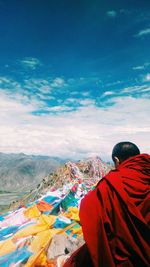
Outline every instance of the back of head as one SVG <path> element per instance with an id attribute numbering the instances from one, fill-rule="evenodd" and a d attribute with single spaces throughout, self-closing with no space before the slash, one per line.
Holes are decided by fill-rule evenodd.
<path id="1" fill-rule="evenodd" d="M 120 163 L 127 159 L 128 159 L 133 156 L 135 156 L 141 153 L 140 152 L 140 151 L 138 147 L 133 143 L 127 141 L 125 142 L 121 142 L 115 145 L 112 152 L 112 158 L 115 163 L 117 158 L 118 159 Z"/>

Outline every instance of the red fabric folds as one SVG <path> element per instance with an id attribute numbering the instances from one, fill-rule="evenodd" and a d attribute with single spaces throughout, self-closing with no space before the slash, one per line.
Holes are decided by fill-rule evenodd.
<path id="1" fill-rule="evenodd" d="M 80 213 L 80 218 L 87 247 L 95 267 L 146 267 L 150 266 L 150 156 L 146 154 L 141 154 L 125 161 L 115 170 L 110 172 L 106 177 L 101 180 L 95 189 L 87 194 L 81 202 Z M 87 265 L 80 265 L 84 267 Z"/>
<path id="2" fill-rule="evenodd" d="M 83 246 L 82 246 L 71 255 L 71 256 L 66 262 L 63 266 L 64 267 L 94 267 L 92 261 L 87 247 L 85 243 Z"/>

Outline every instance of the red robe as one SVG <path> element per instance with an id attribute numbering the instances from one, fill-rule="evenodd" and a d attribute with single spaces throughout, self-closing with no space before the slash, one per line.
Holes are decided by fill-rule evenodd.
<path id="1" fill-rule="evenodd" d="M 146 154 L 140 154 L 142 155 L 135 156 L 123 162 L 116 170 L 112 171 L 100 181 L 95 189 L 87 194 L 81 202 L 80 213 L 80 219 L 83 230 L 84 237 L 87 247 L 82 247 L 79 251 L 75 252 L 73 256 L 64 267 L 77 266 L 85 267 L 89 266 L 100 267 L 150 267 L 150 156 Z M 92 262 L 89 261 L 91 256 Z"/>

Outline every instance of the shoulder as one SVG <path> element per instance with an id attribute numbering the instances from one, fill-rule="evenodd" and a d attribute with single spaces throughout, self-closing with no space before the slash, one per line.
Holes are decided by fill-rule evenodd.
<path id="1" fill-rule="evenodd" d="M 87 204 L 89 208 L 89 205 L 93 206 L 96 202 L 99 194 L 103 195 L 107 194 L 107 193 L 109 189 L 109 185 L 107 181 L 108 178 L 109 180 L 109 176 L 113 176 L 114 174 L 110 172 L 107 176 L 102 178 L 98 183 L 95 188 L 95 189 L 92 190 L 87 193 L 84 197 L 81 202 L 81 206 L 85 206 L 86 208 Z M 111 180 L 111 177 L 110 178 Z"/>
<path id="2" fill-rule="evenodd" d="M 96 187 L 96 189 L 97 189 L 103 192 L 104 191 L 110 187 L 110 181 L 114 180 L 112 179 L 117 179 L 120 175 L 120 170 L 116 169 L 111 171 L 106 175 L 106 176 L 99 181 Z"/>

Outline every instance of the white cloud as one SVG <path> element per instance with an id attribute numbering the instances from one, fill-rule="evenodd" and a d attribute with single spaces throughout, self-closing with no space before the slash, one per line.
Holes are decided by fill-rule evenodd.
<path id="1" fill-rule="evenodd" d="M 70 95 L 77 96 L 75 95 L 79 95 L 79 92 L 77 91 L 72 91 L 74 92 L 70 92 Z"/>
<path id="2" fill-rule="evenodd" d="M 112 91 L 105 91 L 102 95 L 102 97 L 113 95 L 116 93 Z"/>
<path id="3" fill-rule="evenodd" d="M 106 86 L 114 86 L 122 83 L 122 81 L 118 80 L 118 81 L 107 83 L 106 82 Z"/>
<path id="4" fill-rule="evenodd" d="M 138 37 L 142 37 L 146 35 L 150 34 L 150 28 L 145 28 L 147 29 L 144 29 L 138 32 L 139 33 L 134 36 Z"/>
<path id="5" fill-rule="evenodd" d="M 56 88 L 61 88 L 61 87 L 66 85 L 65 80 L 62 78 L 58 77 L 54 79 L 51 84 L 51 87 Z"/>
<path id="6" fill-rule="evenodd" d="M 67 99 L 66 99 L 65 103 L 68 104 L 69 103 L 73 103 L 77 101 L 77 99 L 75 98 L 69 98 Z"/>
<path id="7" fill-rule="evenodd" d="M 143 92 L 146 92 L 144 91 L 150 88 L 146 86 L 148 85 L 143 85 L 141 86 L 133 86 L 127 87 L 121 90 L 120 92 L 121 94 L 128 93 L 133 93 L 137 92 L 138 94 L 138 91 L 141 95 Z"/>
<path id="8" fill-rule="evenodd" d="M 82 96 L 85 97 L 89 96 L 89 92 L 87 90 L 86 92 L 82 92 Z"/>
<path id="9" fill-rule="evenodd" d="M 55 100 L 55 97 L 50 95 L 47 95 L 46 92 L 41 92 L 43 93 L 38 92 L 40 93 L 36 93 L 36 96 L 42 100 L 44 101 L 45 100 Z"/>
<path id="10" fill-rule="evenodd" d="M 112 98 L 108 103 L 109 105 L 104 108 L 91 105 L 80 107 L 77 111 L 66 112 L 69 108 L 63 106 L 48 108 L 54 111 L 61 111 L 59 112 L 39 116 L 35 116 L 30 113 L 42 107 L 42 102 L 37 102 L 33 100 L 28 104 L 22 96 L 15 97 L 12 99 L 10 95 L 2 91 L 0 94 L 1 99 L 0 112 L 0 151 L 5 152 L 23 152 L 29 154 L 45 154 L 53 156 L 80 158 L 93 155 L 99 155 L 103 158 L 110 158 L 111 151 L 114 144 L 120 141 L 127 140 L 137 143 L 143 152 L 150 153 L 148 145 L 149 144 L 150 124 L 149 112 L 150 102 L 149 98 L 119 97 Z M 111 101 L 113 101 L 113 105 L 111 105 Z"/>
<path id="11" fill-rule="evenodd" d="M 144 81 L 150 82 L 150 73 L 148 73 L 149 74 L 146 74 L 145 78 L 144 76 Z"/>
<path id="12" fill-rule="evenodd" d="M 145 97 L 145 98 L 149 96 L 150 88 L 148 84 L 143 84 L 138 86 L 138 85 L 126 87 L 122 89 L 114 91 L 106 91 L 101 95 L 100 100 L 102 99 L 104 103 L 107 103 L 109 101 L 114 101 L 115 97 L 122 98 L 120 97 L 132 96 L 134 97 L 138 95 L 138 97 Z M 145 79 L 149 78 L 146 75 L 143 79 L 143 81 L 147 81 Z M 109 95 L 109 100 L 107 100 L 107 98 Z"/>
<path id="13" fill-rule="evenodd" d="M 88 98 L 83 99 L 81 98 L 69 98 L 65 100 L 64 104 L 72 104 L 73 107 L 75 103 L 76 105 L 78 102 L 79 105 L 86 106 L 91 106 L 95 105 L 95 100 Z"/>
<path id="14" fill-rule="evenodd" d="M 31 95 L 29 100 L 28 96 L 17 93 L 13 94 L 8 90 L 2 91 L 4 90 L 0 90 L 0 116 L 7 118 L 5 119 L 9 118 L 10 115 L 13 122 L 16 118 L 16 116 L 20 118 L 21 118 L 22 114 L 24 119 L 25 117 L 25 116 L 30 114 L 32 112 L 44 107 L 45 106 L 44 102 L 40 101 L 37 100 L 36 97 L 32 96 Z"/>
<path id="15" fill-rule="evenodd" d="M 149 62 L 145 62 L 143 65 L 135 66 L 131 69 L 135 70 L 143 70 L 147 68 L 150 64 Z"/>
<path id="16" fill-rule="evenodd" d="M 108 17 L 109 17 L 113 18 L 117 16 L 117 12 L 114 10 L 108 10 L 110 11 L 106 11 L 108 12 L 106 13 Z"/>
<path id="17" fill-rule="evenodd" d="M 125 9 L 121 9 L 116 11 L 114 10 L 110 10 L 106 12 L 107 16 L 111 17 L 112 18 L 113 18 L 119 15 L 128 15 L 132 12 L 129 10 Z"/>
<path id="18" fill-rule="evenodd" d="M 39 65 L 40 67 L 41 63 L 37 58 L 27 57 L 28 58 L 24 58 L 24 59 L 20 61 L 21 65 L 27 68 L 29 68 L 33 70 L 35 70 Z"/>
<path id="19" fill-rule="evenodd" d="M 117 96 L 118 94 L 118 97 L 122 97 L 129 96 L 137 97 L 137 96 L 142 98 L 146 97 L 145 98 L 149 97 L 150 88 L 148 84 L 144 84 L 139 86 L 138 85 L 134 86 L 126 87 L 121 90 L 117 91 L 115 95 Z M 144 79 L 143 77 L 143 81 L 144 83 Z"/>
<path id="20" fill-rule="evenodd" d="M 88 106 L 94 106 L 95 105 L 95 101 L 91 99 L 82 99 L 84 100 L 79 100 L 80 105 L 88 107 L 86 106 L 90 107 Z"/>
<path id="21" fill-rule="evenodd" d="M 137 66 L 133 67 L 133 70 L 141 70 L 145 69 L 145 66 L 143 65 L 139 66 Z"/>
<path id="22" fill-rule="evenodd" d="M 31 90 L 31 91 L 36 90 L 43 94 L 45 94 L 50 93 L 52 88 L 49 81 L 45 79 L 28 79 L 30 80 L 25 80 L 24 83 L 25 88 L 27 88 Z"/>
<path id="23" fill-rule="evenodd" d="M 10 79 L 9 79 L 5 77 L 0 77 L 0 84 L 6 83 L 10 83 Z"/>
<path id="24" fill-rule="evenodd" d="M 2 88 L 9 89 L 13 89 L 17 90 L 21 88 L 20 83 L 19 83 L 16 81 L 7 77 L 3 76 L 3 78 L 1 75 L 0 80 L 0 87 Z"/>
<path id="25" fill-rule="evenodd" d="M 72 107 L 62 106 L 53 106 L 55 107 L 51 107 L 45 108 L 45 110 L 50 111 L 56 111 L 63 112 L 72 110 Z"/>

